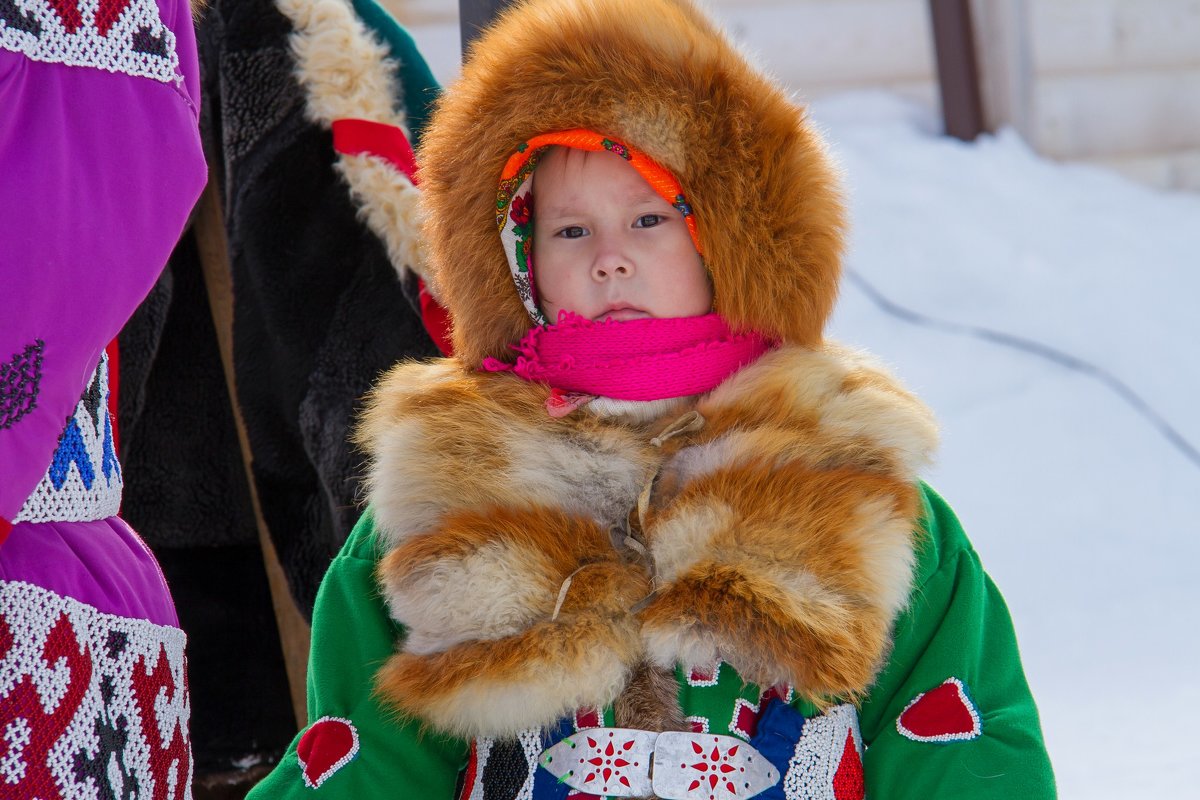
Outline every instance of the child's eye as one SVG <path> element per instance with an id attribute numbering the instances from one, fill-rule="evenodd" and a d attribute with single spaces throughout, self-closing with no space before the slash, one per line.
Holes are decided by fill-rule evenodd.
<path id="1" fill-rule="evenodd" d="M 567 239 L 572 239 L 579 238 L 585 235 L 586 232 L 584 228 L 580 226 L 568 226 L 556 232 L 556 236 Z"/>
<path id="2" fill-rule="evenodd" d="M 659 224 L 663 221 L 663 217 L 658 214 L 646 214 L 639 217 L 635 222 L 634 227 L 637 228 L 646 228 L 653 227 Z"/>

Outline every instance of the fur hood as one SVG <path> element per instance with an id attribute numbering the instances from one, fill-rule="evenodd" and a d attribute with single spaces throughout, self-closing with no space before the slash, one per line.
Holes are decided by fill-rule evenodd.
<path id="1" fill-rule="evenodd" d="M 864 695 L 888 653 L 891 624 L 910 594 L 920 502 L 916 477 L 929 458 L 937 437 L 928 411 L 864 356 L 827 346 L 815 350 L 785 345 L 734 375 L 714 391 L 648 422 L 583 413 L 550 420 L 543 407 L 549 389 L 503 373 L 476 373 L 455 360 L 397 366 L 375 390 L 359 431 L 360 444 L 372 455 L 368 492 L 384 551 L 377 577 L 389 612 L 408 631 L 399 651 L 378 673 L 378 690 L 385 699 L 435 728 L 465 736 L 499 736 L 550 724 L 578 708 L 616 706 L 618 725 L 662 730 L 677 723 L 673 669 L 709 668 L 720 658 L 760 687 L 786 683 L 815 704 Z M 655 688 L 637 676 L 648 667 L 668 677 Z"/>
<path id="2" fill-rule="evenodd" d="M 520 144 L 536 134 L 579 128 L 592 130 L 636 147 L 675 174 L 691 204 L 714 287 L 715 308 L 734 329 L 755 331 L 791 344 L 816 345 L 835 299 L 843 240 L 844 212 L 835 174 L 820 138 L 778 85 L 755 69 L 688 0 L 527 0 L 509 8 L 473 47 L 460 80 L 442 96 L 419 152 L 429 267 L 441 300 L 451 313 L 455 354 L 467 365 L 478 366 L 485 357 L 512 359 L 508 347 L 531 326 L 514 286 L 493 218 L 501 167 Z"/>

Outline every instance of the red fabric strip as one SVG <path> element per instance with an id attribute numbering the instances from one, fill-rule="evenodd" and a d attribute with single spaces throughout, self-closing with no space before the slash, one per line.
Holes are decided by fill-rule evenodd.
<path id="1" fill-rule="evenodd" d="M 402 129 L 396 126 L 360 119 L 339 119 L 332 122 L 333 146 L 337 152 L 348 155 L 368 154 L 385 159 L 409 178 L 414 185 L 418 184 L 415 155 Z"/>
<path id="2" fill-rule="evenodd" d="M 450 331 L 450 322 L 448 313 L 429 292 L 423 279 L 419 279 L 419 296 L 422 320 L 426 330 L 443 355 L 447 357 L 454 355 Z"/>
<path id="3" fill-rule="evenodd" d="M 118 339 L 114 338 L 109 344 L 106 349 L 109 360 L 109 386 L 108 409 L 111 421 L 114 453 L 119 453 L 119 427 L 118 423 L 119 391 L 119 381 L 120 365 Z"/>

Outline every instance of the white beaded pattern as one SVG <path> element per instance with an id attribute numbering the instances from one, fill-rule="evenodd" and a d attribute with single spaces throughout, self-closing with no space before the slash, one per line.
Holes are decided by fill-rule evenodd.
<path id="1" fill-rule="evenodd" d="M 49 468 L 12 522 L 69 522 L 101 520 L 118 514 L 121 505 L 123 481 L 113 442 L 112 421 L 108 412 L 108 358 L 105 354 L 94 373 L 82 398 L 77 405 L 58 444 Z"/>
<path id="2" fill-rule="evenodd" d="M 131 0 L 105 31 L 96 23 L 101 0 L 78 0 L 73 9 L 66 4 L 60 4 L 69 10 L 77 9 L 78 21 L 64 20 L 48 0 L 13 0 L 17 14 L 27 21 L 24 29 L 13 24 L 0 22 L 0 48 L 20 53 L 33 60 L 82 67 L 89 67 L 172 83 L 181 81 L 175 35 L 161 20 L 157 4 L 152 0 Z M 146 52 L 145 43 L 150 43 L 157 52 Z M 144 42 L 142 49 L 137 46 L 138 38 Z"/>
<path id="3" fill-rule="evenodd" d="M 119 752 L 113 754 L 128 771 L 124 776 L 113 771 L 111 759 L 105 759 L 110 787 L 121 797 L 121 787 L 136 779 L 143 797 L 156 796 L 151 760 L 163 760 L 162 743 L 174 740 L 181 732 L 185 750 L 160 772 L 168 785 L 166 796 L 190 800 L 192 773 L 188 744 L 190 705 L 184 677 L 185 634 L 180 629 L 99 612 L 93 607 L 22 581 L 0 581 L 0 620 L 7 628 L 12 642 L 0 657 L 0 708 L 8 703 L 6 716 L 21 710 L 12 705 L 16 692 L 34 690 L 46 715 L 53 715 L 67 698 L 80 698 L 70 721 L 62 719 L 63 732 L 43 757 L 65 800 L 97 797 L 93 777 L 78 777 L 78 758 L 105 758 L 97 731 L 99 720 L 123 727 L 127 738 Z M 28 746 L 42 721 L 16 717 L 0 733 L 8 742 L 7 754 L 0 763 L 0 786 L 17 784 L 39 765 L 29 761 Z M 157 677 L 170 685 L 158 688 L 150 708 L 139 707 L 135 686 L 161 670 Z M 68 656 L 46 660 L 54 634 L 65 638 Z M 86 687 L 74 686 L 82 670 L 91 672 Z M 143 730 L 156 732 L 160 741 L 150 742 Z M 153 720 L 144 720 L 143 714 L 154 714 Z"/>
<path id="4" fill-rule="evenodd" d="M 853 736 L 855 747 L 861 757 L 863 748 L 856 709 L 848 703 L 833 708 L 824 714 L 806 720 L 784 778 L 783 785 L 786 800 L 835 800 L 833 781 L 841 762 L 848 734 Z"/>

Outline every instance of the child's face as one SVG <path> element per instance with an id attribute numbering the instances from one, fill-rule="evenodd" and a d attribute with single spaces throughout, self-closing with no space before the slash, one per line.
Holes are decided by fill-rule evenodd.
<path id="1" fill-rule="evenodd" d="M 541 309 L 552 323 L 564 309 L 592 320 L 685 317 L 707 314 L 712 306 L 712 289 L 702 260 L 695 248 L 682 215 L 655 192 L 636 170 L 616 154 L 554 147 L 544 155 L 534 173 L 534 273 Z"/>

